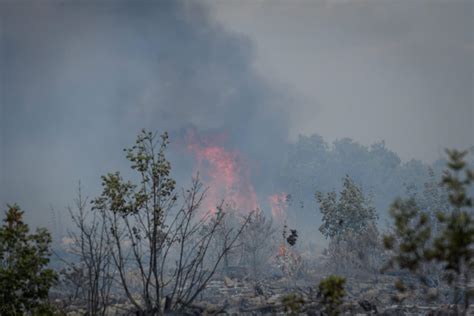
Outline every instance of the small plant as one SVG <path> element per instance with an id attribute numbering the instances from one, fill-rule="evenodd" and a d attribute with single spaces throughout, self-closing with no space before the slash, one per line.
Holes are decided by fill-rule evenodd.
<path id="1" fill-rule="evenodd" d="M 340 307 L 346 294 L 344 287 L 346 281 L 345 278 L 334 275 L 332 275 L 320 281 L 318 288 L 318 295 L 321 299 L 325 314 L 331 316 L 335 315 L 339 315 L 340 311 Z"/>
<path id="2" fill-rule="evenodd" d="M 283 306 L 284 306 L 284 311 L 290 313 L 290 315 L 297 315 L 302 312 L 304 307 L 305 301 L 302 296 L 299 295 L 294 293 L 292 293 L 282 297 L 281 301 Z"/>

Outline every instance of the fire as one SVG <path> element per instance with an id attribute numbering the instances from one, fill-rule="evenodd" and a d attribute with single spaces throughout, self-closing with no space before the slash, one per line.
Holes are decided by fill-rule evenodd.
<path id="1" fill-rule="evenodd" d="M 208 187 L 207 196 L 203 204 L 204 210 L 209 210 L 214 213 L 218 204 L 224 200 L 231 208 L 244 213 L 258 209 L 259 205 L 256 193 L 250 179 L 250 171 L 246 162 L 237 150 L 230 150 L 222 145 L 227 141 L 225 134 L 202 135 L 198 135 L 195 130 L 188 130 L 185 138 L 187 150 L 193 154 L 196 160 L 195 171 L 200 173 L 202 182 Z M 284 192 L 279 194 L 275 194 L 268 197 L 268 201 L 270 206 L 273 219 L 281 224 L 286 220 L 286 202 L 287 194 Z"/>
<path id="2" fill-rule="evenodd" d="M 278 222 L 281 224 L 282 223 L 286 220 L 286 202 L 287 194 L 284 192 L 280 194 L 276 194 L 269 196 L 269 201 L 273 218 Z"/>
<path id="3" fill-rule="evenodd" d="M 282 257 L 286 255 L 287 251 L 287 249 L 284 243 L 281 243 L 278 248 L 278 251 L 277 256 Z"/>
<path id="4" fill-rule="evenodd" d="M 234 209 L 244 212 L 248 212 L 258 208 L 257 197 L 253 186 L 250 181 L 250 172 L 244 160 L 237 150 L 228 150 L 220 144 L 226 139 L 221 134 L 213 137 L 200 137 L 193 131 L 189 131 L 186 138 L 187 149 L 194 154 L 196 161 L 195 171 L 199 172 L 203 181 L 208 188 L 207 197 L 203 205 L 207 211 L 216 212 L 216 206 L 223 200 Z"/>

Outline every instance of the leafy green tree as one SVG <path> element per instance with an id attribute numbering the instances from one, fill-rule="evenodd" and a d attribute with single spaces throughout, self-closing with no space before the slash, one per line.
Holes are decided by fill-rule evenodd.
<path id="1" fill-rule="evenodd" d="M 333 240 L 339 240 L 343 239 L 350 233 L 359 233 L 367 230 L 370 225 L 374 226 L 377 218 L 375 208 L 371 205 L 370 200 L 366 198 L 361 188 L 355 184 L 347 174 L 343 181 L 343 189 L 340 194 L 338 200 L 335 190 L 324 195 L 321 191 L 316 193 L 316 198 L 320 205 L 320 210 L 323 217 L 322 219 L 323 223 L 319 229 L 324 236 Z"/>
<path id="2" fill-rule="evenodd" d="M 361 188 L 354 183 L 350 177 L 346 175 L 343 182 L 343 189 L 338 197 L 335 191 L 324 194 L 317 192 L 316 198 L 320 205 L 320 209 L 323 223 L 319 229 L 324 236 L 330 239 L 329 247 L 324 251 L 328 259 L 328 266 L 332 273 L 354 276 L 354 272 L 371 273 L 378 271 L 382 256 L 380 237 L 376 225 L 377 216 L 374 208 L 371 203 L 370 199 L 365 196 Z"/>
<path id="3" fill-rule="evenodd" d="M 35 314 L 46 315 L 51 314 L 48 302 L 48 295 L 50 287 L 54 284 L 57 278 L 56 273 L 51 269 L 47 268 L 49 261 L 50 254 L 51 236 L 46 229 L 38 229 L 35 234 L 30 234 L 28 225 L 23 222 L 23 214 L 18 205 L 9 205 L 3 225 L 0 229 L 0 315 L 12 315 Z"/>

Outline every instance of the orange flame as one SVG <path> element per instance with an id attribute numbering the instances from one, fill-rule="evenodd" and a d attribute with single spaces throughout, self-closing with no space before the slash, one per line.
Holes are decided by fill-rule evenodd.
<path id="1" fill-rule="evenodd" d="M 281 243 L 278 248 L 278 251 L 277 256 L 278 256 L 282 257 L 286 255 L 287 249 L 284 243 Z"/>
<path id="2" fill-rule="evenodd" d="M 187 149 L 194 154 L 197 162 L 195 170 L 199 172 L 202 177 L 202 181 L 208 186 L 207 197 L 203 205 L 206 209 L 214 213 L 218 204 L 224 199 L 231 207 L 240 211 L 248 212 L 258 208 L 257 197 L 253 186 L 250 181 L 249 169 L 245 164 L 240 154 L 236 151 L 230 151 L 219 145 L 225 137 L 221 135 L 213 137 L 198 137 L 194 131 L 190 131 L 187 135 Z"/>
<path id="3" fill-rule="evenodd" d="M 271 209 L 273 219 L 277 221 L 278 223 L 282 224 L 286 219 L 286 202 L 287 194 L 284 192 L 280 194 L 275 194 L 268 197 Z"/>

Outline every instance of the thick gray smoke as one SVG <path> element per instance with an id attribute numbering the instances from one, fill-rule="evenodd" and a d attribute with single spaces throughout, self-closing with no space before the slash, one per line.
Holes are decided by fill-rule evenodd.
<path id="1" fill-rule="evenodd" d="M 445 2 L 424 0 L 399 4 L 369 0 L 279 1 L 244 1 L 56 0 L 0 0 L 0 210 L 8 203 L 17 202 L 27 211 L 28 220 L 50 226 L 52 205 L 59 215 L 72 200 L 77 181 L 81 180 L 90 198 L 98 194 L 101 175 L 114 170 L 128 170 L 121 149 L 132 144 L 139 129 L 170 132 L 173 145 L 171 159 L 177 180 L 188 180 L 192 172 L 193 154 L 183 150 L 183 137 L 190 128 L 205 136 L 228 135 L 223 145 L 230 151 L 238 150 L 250 168 L 251 181 L 264 208 L 269 194 L 285 192 L 306 199 L 302 218 L 316 213 L 313 191 L 336 189 L 347 172 L 367 188 L 376 188 L 381 214 L 396 193 L 404 192 L 403 183 L 416 182 L 420 187 L 426 179 L 426 166 L 418 161 L 406 164 L 413 156 L 426 162 L 436 160 L 446 147 L 465 148 L 471 146 L 474 128 L 473 87 L 473 2 L 468 0 Z M 401 158 L 380 146 L 369 147 L 380 140 L 386 140 L 387 148 L 396 152 Z M 296 141 L 298 133 L 322 135 Z M 359 143 L 332 142 L 349 136 Z M 288 138 L 293 141 L 290 152 L 285 145 Z"/>
<path id="2" fill-rule="evenodd" d="M 81 180 L 90 196 L 96 194 L 100 180 L 99 175 L 124 167 L 122 148 L 132 143 L 140 128 L 174 132 L 192 126 L 202 130 L 225 130 L 229 135 L 230 146 L 237 146 L 257 160 L 263 159 L 272 145 L 277 146 L 287 135 L 286 115 L 282 105 L 287 102 L 287 97 L 266 85 L 253 68 L 253 51 L 251 43 L 246 38 L 228 32 L 211 19 L 205 6 L 189 2 L 171 1 L 118 1 L 75 2 L 21 1 L 0 3 L 1 32 L 0 85 L 2 89 L 0 123 L 2 142 L 0 146 L 1 165 L 0 204 L 3 210 L 6 203 L 18 202 L 27 212 L 27 217 L 40 225 L 48 225 L 50 220 L 49 206 L 61 209 L 72 200 L 77 181 Z M 264 141 L 266 150 L 261 149 Z"/>

